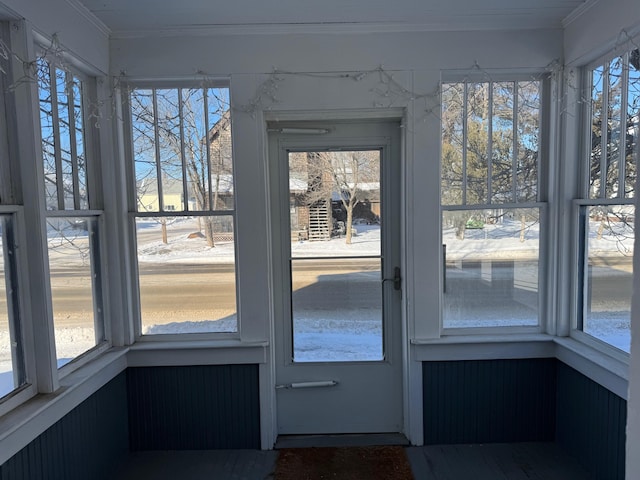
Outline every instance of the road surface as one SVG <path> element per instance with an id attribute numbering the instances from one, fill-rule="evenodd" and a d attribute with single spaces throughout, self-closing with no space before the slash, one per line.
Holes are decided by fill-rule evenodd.
<path id="1" fill-rule="evenodd" d="M 234 269 L 232 264 L 182 264 L 178 265 L 156 264 L 140 265 L 141 300 L 146 324 L 222 319 L 234 316 L 236 312 Z M 375 259 L 347 260 L 324 260 L 296 261 L 293 278 L 294 290 L 294 305 L 314 309 L 376 308 L 380 303 L 380 282 L 379 265 Z M 90 278 L 84 270 L 70 267 L 51 270 L 56 327 L 86 327 L 91 325 L 93 305 L 91 295 Z M 600 304 L 607 308 L 628 308 L 631 292 L 630 276 L 623 267 L 602 265 L 594 268 L 592 295 L 592 305 L 595 310 Z M 456 277 L 449 274 L 447 282 L 448 293 L 457 292 L 461 295 L 470 295 L 477 292 L 477 283 L 480 273 L 468 269 Z M 512 274 L 506 266 L 502 271 L 493 269 L 494 277 L 502 275 L 508 277 Z M 6 312 L 6 299 L 3 294 L 0 298 L 0 312 Z M 534 282 L 529 281 L 528 292 Z"/>

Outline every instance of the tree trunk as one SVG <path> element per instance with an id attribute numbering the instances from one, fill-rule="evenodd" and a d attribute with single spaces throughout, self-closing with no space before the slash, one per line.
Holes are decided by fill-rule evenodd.
<path id="1" fill-rule="evenodd" d="M 459 240 L 464 240 L 465 236 L 466 228 L 466 219 L 462 218 L 456 218 L 454 221 L 456 236 Z"/>
<path id="2" fill-rule="evenodd" d="M 209 217 L 204 217 L 204 224 L 205 236 L 207 243 L 208 247 L 215 247 L 214 236 L 214 222 L 213 218 Z"/>
<path id="3" fill-rule="evenodd" d="M 601 240 L 604 232 L 605 226 L 605 221 L 604 218 L 601 222 L 597 232 L 597 239 L 600 240 Z"/>
<path id="4" fill-rule="evenodd" d="M 346 209 L 347 211 L 346 226 L 345 224 L 346 230 L 345 234 L 346 240 L 346 244 L 351 244 L 352 242 L 352 235 L 353 231 L 352 227 L 353 215 L 353 205 L 349 204 Z"/>
<path id="5" fill-rule="evenodd" d="M 162 241 L 164 244 L 168 244 L 167 230 L 166 219 L 164 218 L 161 219 L 162 233 Z"/>
<path id="6" fill-rule="evenodd" d="M 521 243 L 525 241 L 525 236 L 526 226 L 525 215 L 521 215 L 521 224 L 520 237 L 520 241 Z"/>

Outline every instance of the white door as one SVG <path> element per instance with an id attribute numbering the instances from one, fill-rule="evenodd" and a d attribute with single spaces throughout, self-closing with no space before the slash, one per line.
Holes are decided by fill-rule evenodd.
<path id="1" fill-rule="evenodd" d="M 321 434 L 401 432 L 403 421 L 403 354 L 401 306 L 400 235 L 400 123 L 387 120 L 375 122 L 269 124 L 271 184 L 273 216 L 276 391 L 278 434 Z"/>

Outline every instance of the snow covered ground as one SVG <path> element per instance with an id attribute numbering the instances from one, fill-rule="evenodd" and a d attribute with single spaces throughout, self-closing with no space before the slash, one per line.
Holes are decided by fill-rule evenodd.
<path id="1" fill-rule="evenodd" d="M 297 361 L 329 361 L 339 359 L 380 359 L 382 355 L 381 324 L 371 311 L 359 309 L 347 312 L 332 312 L 324 310 L 306 310 L 294 326 Z M 203 238 L 187 238 L 196 228 L 194 220 L 186 220 L 171 226 L 168 245 L 161 242 L 161 225 L 151 221 L 140 225 L 139 258 L 140 263 L 183 264 L 232 263 L 234 256 L 233 242 L 218 242 L 215 249 L 208 248 Z M 538 230 L 535 224 L 527 229 L 524 243 L 520 241 L 518 224 L 513 225 L 508 234 L 498 231 L 498 225 L 487 225 L 482 229 L 468 230 L 464 240 L 456 239 L 453 229 L 443 231 L 443 242 L 447 244 L 447 257 L 449 261 L 487 258 L 486 251 L 491 246 L 491 259 L 535 259 L 538 255 Z M 343 238 L 334 238 L 326 242 L 296 242 L 292 244 L 293 257 L 327 257 L 345 255 L 378 255 L 380 251 L 380 230 L 378 225 L 355 225 L 357 232 L 351 245 L 347 245 Z M 625 308 L 606 306 L 600 309 L 595 305 L 586 329 L 589 333 L 627 351 L 629 350 L 629 312 Z M 525 307 L 518 316 L 511 312 L 507 320 L 500 312 L 500 306 L 490 302 L 487 309 L 477 309 L 451 326 L 477 327 L 491 325 L 524 325 L 538 322 L 536 312 L 523 300 Z M 92 328 L 74 326 L 56 329 L 56 345 L 61 363 L 92 347 L 95 341 Z M 589 250 L 596 256 L 632 255 L 633 236 L 625 232 L 612 237 L 605 235 L 601 238 L 596 235 L 597 225 L 593 224 Z M 179 322 L 149 327 L 146 333 L 178 333 L 208 331 L 227 331 L 235 329 L 236 318 L 232 317 L 221 321 Z M 12 389 L 11 358 L 11 344 L 7 330 L 0 328 L 0 396 Z M 72 246 L 53 237 L 50 241 L 58 247 L 51 254 L 52 265 L 61 263 L 68 267 L 75 265 L 87 265 L 86 255 L 72 254 Z M 627 265 L 615 265 L 607 270 L 631 278 Z M 529 283 L 537 284 L 537 274 L 535 270 L 520 276 L 529 277 Z M 75 241 L 81 245 L 89 245 L 79 232 Z M 422 245 L 428 249 L 436 246 Z"/>

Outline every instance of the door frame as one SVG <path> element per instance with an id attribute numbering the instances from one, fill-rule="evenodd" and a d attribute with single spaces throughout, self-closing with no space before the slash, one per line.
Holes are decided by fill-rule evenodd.
<path id="1" fill-rule="evenodd" d="M 357 124 L 370 122 L 379 123 L 397 123 L 400 129 L 398 137 L 398 187 L 397 197 L 399 217 L 397 226 L 399 230 L 398 247 L 398 261 L 403 273 L 406 272 L 406 230 L 405 159 L 405 134 L 403 129 L 407 111 L 401 108 L 383 110 L 352 111 L 269 113 L 265 115 L 265 167 L 269 185 L 268 212 L 271 219 L 269 224 L 280 229 L 282 219 L 280 213 L 274 218 L 277 206 L 272 205 L 270 164 L 273 154 L 268 131 L 273 128 L 302 127 L 313 128 L 314 121 L 318 128 L 325 128 L 328 123 Z M 262 441 L 263 448 L 273 448 L 278 432 L 276 393 L 276 349 L 279 343 L 276 338 L 275 318 L 276 306 L 272 305 L 269 321 L 270 344 L 267 350 L 267 364 L 260 366 L 261 411 Z M 413 390 L 408 383 L 411 377 L 415 380 L 417 372 L 408 372 L 414 366 L 409 360 L 409 349 L 405 282 L 403 277 L 402 294 L 399 304 L 400 340 L 397 344 L 400 351 L 394 353 L 394 361 L 400 363 L 401 377 L 401 397 L 402 433 L 409 436 L 411 429 L 409 423 L 409 407 L 413 402 L 409 402 L 409 393 Z M 274 280 L 273 269 L 279 267 L 273 257 L 269 260 L 271 265 L 272 303 L 278 301 Z M 314 142 L 305 142 L 305 147 L 315 148 Z M 371 135 L 368 142 L 370 146 L 375 135 Z M 273 256 L 275 245 L 271 245 L 270 250 Z M 268 241 L 274 239 L 272 231 Z M 279 253 L 277 261 L 282 260 Z M 416 438 L 412 443 L 420 442 Z M 278 147 L 275 154 L 279 156 Z"/>

